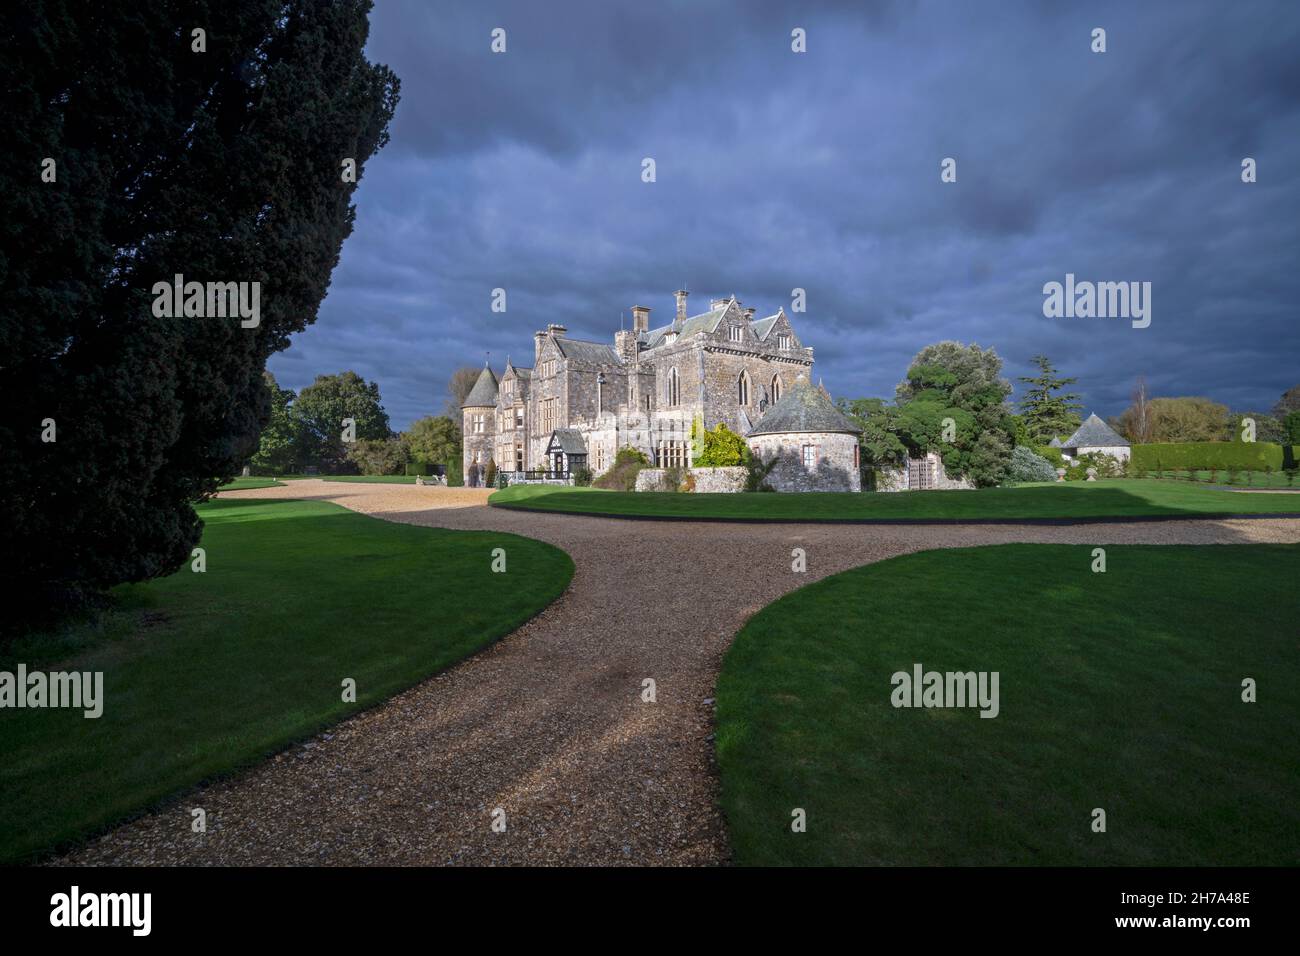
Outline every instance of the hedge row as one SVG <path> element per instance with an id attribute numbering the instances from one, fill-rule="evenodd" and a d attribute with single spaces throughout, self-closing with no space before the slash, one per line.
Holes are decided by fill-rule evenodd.
<path id="1" fill-rule="evenodd" d="M 1262 442 L 1247 443 L 1237 442 L 1197 442 L 1193 443 L 1164 443 L 1133 445 L 1131 451 L 1130 471 L 1234 469 L 1248 471 L 1278 471 L 1295 466 L 1297 459 L 1297 447 L 1285 448 L 1278 444 Z"/>

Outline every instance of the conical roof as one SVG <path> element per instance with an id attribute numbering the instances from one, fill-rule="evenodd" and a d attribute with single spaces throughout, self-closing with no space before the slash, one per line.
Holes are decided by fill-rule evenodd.
<path id="1" fill-rule="evenodd" d="M 802 372 L 792 387 L 765 413 L 756 426 L 749 431 L 748 436 L 793 432 L 838 432 L 858 434 L 862 430 L 841 413 L 834 405 L 824 390 L 811 384 Z"/>
<path id="2" fill-rule="evenodd" d="M 1128 446 L 1130 443 L 1116 432 L 1093 412 L 1075 433 L 1062 443 L 1062 447 L 1070 448 L 1089 447 Z"/>
<path id="3" fill-rule="evenodd" d="M 498 386 L 497 378 L 489 367 L 485 366 L 474 386 L 461 407 L 488 407 L 495 406 L 497 400 Z"/>

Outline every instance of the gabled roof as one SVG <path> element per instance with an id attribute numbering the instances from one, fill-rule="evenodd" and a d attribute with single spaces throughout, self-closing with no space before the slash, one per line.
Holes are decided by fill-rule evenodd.
<path id="1" fill-rule="evenodd" d="M 1130 446 L 1129 442 L 1117 433 L 1093 412 L 1074 434 L 1061 443 L 1061 447 L 1070 448 L 1116 446 Z"/>
<path id="2" fill-rule="evenodd" d="M 485 366 L 474 386 L 461 407 L 481 407 L 494 406 L 497 400 L 498 386 L 498 381 L 495 375 L 489 367 Z"/>
<path id="3" fill-rule="evenodd" d="M 811 384 L 802 372 L 792 387 L 762 416 L 757 425 L 748 432 L 749 436 L 795 432 L 837 432 L 857 434 L 862 430 L 842 414 L 834 405 L 824 389 Z"/>
<path id="4" fill-rule="evenodd" d="M 587 364 L 616 364 L 620 361 L 618 355 L 613 347 L 607 344 L 574 339 L 563 336 L 554 336 L 556 346 L 564 357 L 571 360 Z"/>
<path id="5" fill-rule="evenodd" d="M 1048 447 L 1057 448 L 1063 447 L 1062 443 L 1059 437 L 1054 436 L 1049 443 Z"/>
<path id="6" fill-rule="evenodd" d="M 580 433 L 577 429 L 569 428 L 562 428 L 553 431 L 546 448 L 546 453 L 551 453 L 555 451 L 560 451 L 567 455 L 587 455 L 587 449 Z"/>
<path id="7" fill-rule="evenodd" d="M 715 332 L 734 299 L 723 305 L 704 313 L 645 332 L 642 339 L 647 349 L 652 349 L 664 344 L 664 340 L 669 333 L 677 333 L 680 338 L 685 338 L 700 332 Z"/>
<path id="8" fill-rule="evenodd" d="M 777 312 L 777 314 L 752 322 L 751 327 L 759 341 L 763 341 L 769 334 L 782 314 L 783 310 Z"/>

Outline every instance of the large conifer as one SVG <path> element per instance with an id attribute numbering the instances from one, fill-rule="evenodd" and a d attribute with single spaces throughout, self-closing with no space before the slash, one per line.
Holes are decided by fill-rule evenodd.
<path id="1" fill-rule="evenodd" d="M 62 0 L 26 0 L 0 13 L 0 69 L 5 93 L 0 128 L 7 157 L 0 169 L 0 433 L 6 460 L 0 471 L 0 530 L 5 540 L 3 574 L 25 594 L 45 603 L 171 572 L 186 560 L 202 529 L 191 504 L 211 492 L 254 452 L 271 407 L 262 374 L 267 358 L 313 320 L 354 219 L 353 183 L 341 176 L 345 158 L 358 168 L 385 144 L 399 84 L 390 70 L 364 59 L 370 0 L 150 0 L 101 4 Z M 260 324 L 243 328 L 239 318 L 155 318 L 152 287 L 181 273 L 186 281 L 260 282 Z"/>

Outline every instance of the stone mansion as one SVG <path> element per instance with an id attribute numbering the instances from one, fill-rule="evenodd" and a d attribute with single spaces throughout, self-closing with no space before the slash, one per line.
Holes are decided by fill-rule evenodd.
<path id="1" fill-rule="evenodd" d="M 712 300 L 707 311 L 688 316 L 687 291 L 677 291 L 675 315 L 669 323 L 652 328 L 650 307 L 632 306 L 632 328 L 616 332 L 613 344 L 570 338 L 564 325 L 553 324 L 535 333 L 532 367 L 517 366 L 508 359 L 500 379 L 486 366 L 462 406 L 465 474 L 491 460 L 503 471 L 570 471 L 585 467 L 598 474 L 609 468 L 618 449 L 628 445 L 643 452 L 658 467 L 689 467 L 691 423 L 698 418 L 710 429 L 721 423 L 741 435 L 749 435 L 766 412 L 797 385 L 807 386 L 814 352 L 800 341 L 783 308 L 768 317 L 757 318 L 734 297 Z"/>

